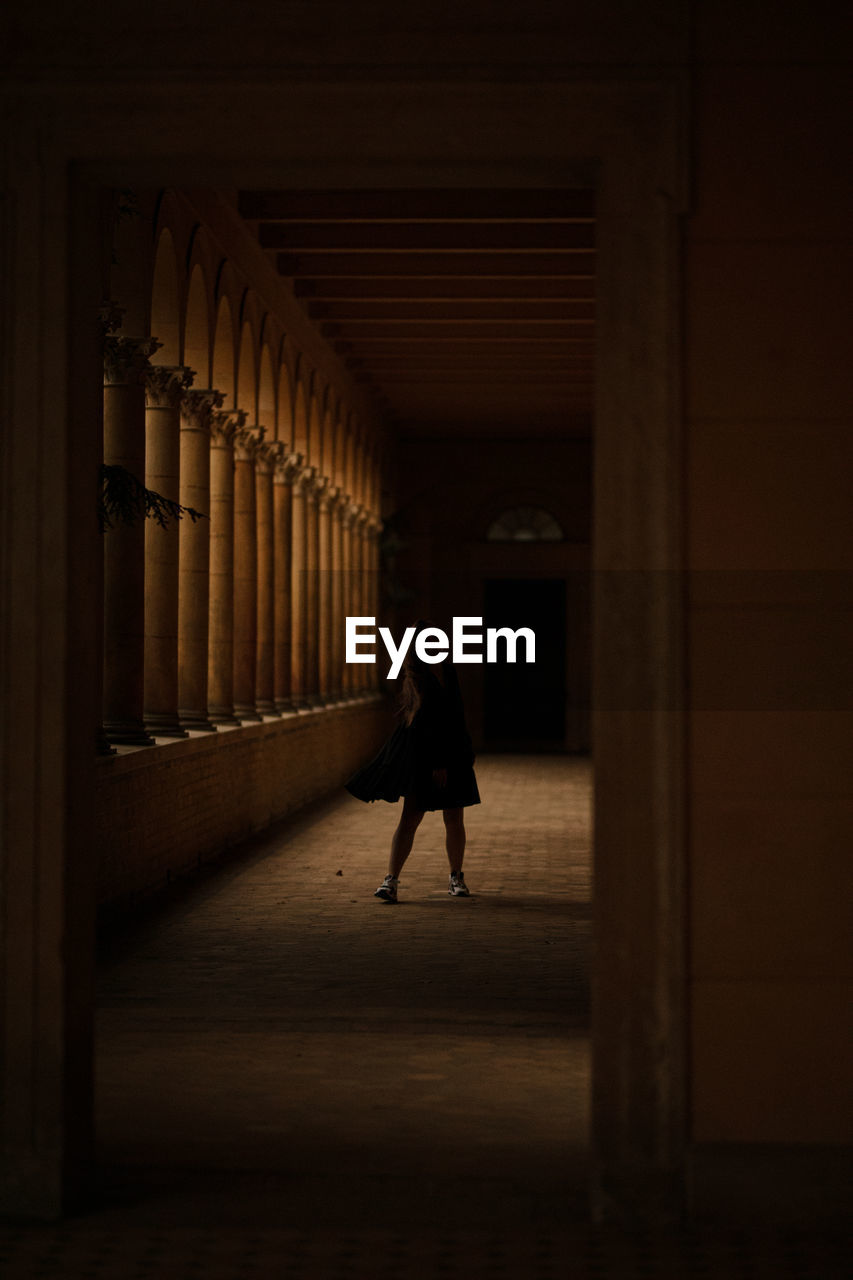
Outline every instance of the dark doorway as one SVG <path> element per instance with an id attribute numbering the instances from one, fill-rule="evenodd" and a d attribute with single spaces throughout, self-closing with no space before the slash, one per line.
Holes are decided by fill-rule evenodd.
<path id="1" fill-rule="evenodd" d="M 566 732 L 566 582 L 562 579 L 501 579 L 485 581 L 484 619 L 486 627 L 531 628 L 536 635 L 536 662 L 522 662 L 523 644 L 519 644 L 518 659 L 514 665 L 503 660 L 485 666 L 484 709 L 484 733 L 486 746 L 492 750 L 538 751 L 563 749 Z M 497 653 L 503 659 L 504 649 L 502 640 Z"/>

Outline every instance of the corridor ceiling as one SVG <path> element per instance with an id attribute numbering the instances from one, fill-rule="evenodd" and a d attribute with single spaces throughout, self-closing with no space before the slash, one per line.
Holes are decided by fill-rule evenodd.
<path id="1" fill-rule="evenodd" d="M 583 435 L 591 429 L 593 383 L 595 255 L 594 192 L 587 190 L 421 190 L 242 191 L 238 208 L 316 326 L 401 435 Z"/>

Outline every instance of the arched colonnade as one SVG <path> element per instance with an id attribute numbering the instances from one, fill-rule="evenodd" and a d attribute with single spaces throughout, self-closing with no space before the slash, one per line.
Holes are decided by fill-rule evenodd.
<path id="1" fill-rule="evenodd" d="M 194 224 L 167 194 L 153 219 L 143 286 L 145 308 L 117 297 L 105 316 L 104 462 L 124 467 L 154 491 L 202 514 L 196 520 L 117 522 L 105 532 L 104 731 L 106 742 L 139 745 L 368 696 L 375 687 L 376 666 L 344 664 L 344 616 L 377 613 L 382 445 L 373 425 L 359 421 L 343 390 L 323 371 L 312 367 L 294 335 L 203 225 Z"/>

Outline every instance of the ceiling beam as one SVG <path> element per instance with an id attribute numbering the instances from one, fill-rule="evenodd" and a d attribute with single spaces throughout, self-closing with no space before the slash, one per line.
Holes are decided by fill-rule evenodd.
<path id="1" fill-rule="evenodd" d="M 244 192 L 239 195 L 240 212 L 252 221 L 260 243 L 326 342 L 338 353 L 353 380 L 417 430 L 432 423 L 438 408 L 479 431 L 515 430 L 518 421 L 539 424 L 548 434 L 575 420 L 591 421 L 595 379 L 595 202 L 591 190 L 409 191 Z"/>
<path id="2" fill-rule="evenodd" d="M 395 415 L 395 427 L 402 438 L 423 441 L 430 441 L 433 445 L 442 440 L 457 441 L 461 436 L 486 441 L 493 439 L 517 440 L 521 436 L 527 444 L 537 439 L 576 437 L 581 438 L 590 437 L 592 430 L 591 413 L 587 410 L 575 410 L 560 415 L 536 416 L 532 421 L 529 414 L 520 417 L 513 415 L 497 423 L 490 414 L 487 418 L 474 420 L 467 416 L 460 422 L 445 418 L 438 427 L 433 418 Z"/>
<path id="3" fill-rule="evenodd" d="M 379 369 L 502 368 L 509 362 L 516 362 L 525 366 L 554 367 L 571 370 L 586 370 L 594 366 L 591 351 L 572 347 L 555 350 L 543 350 L 533 345 L 515 348 L 508 347 L 490 348 L 448 345 L 440 349 L 421 347 L 411 350 L 404 348 L 373 348 L 361 355 L 354 348 L 343 352 L 348 366 Z"/>
<path id="4" fill-rule="evenodd" d="M 357 341 L 338 339 L 332 344 L 344 354 L 361 355 L 367 360 L 374 360 L 381 355 L 405 354 L 409 351 L 440 356 L 445 351 L 463 349 L 471 355 L 490 355 L 503 358 L 504 354 L 514 352 L 521 355 L 534 352 L 549 355 L 572 354 L 581 356 L 592 355 L 594 351 L 594 343 L 584 338 L 556 339 L 536 338 L 525 341 L 514 335 L 487 339 L 477 337 L 466 339 L 451 337 L 443 339 L 433 337 L 418 339 L 413 344 L 411 339 L 401 339 L 395 342 L 392 338 L 365 339 Z"/>
<path id="5" fill-rule="evenodd" d="M 424 323 L 413 321 L 390 322 L 366 321 L 349 325 L 346 329 L 336 324 L 321 324 L 321 331 L 324 337 L 350 341 L 354 344 L 382 341 L 406 343 L 421 342 L 517 341 L 522 344 L 541 340 L 564 343 L 589 342 L 593 336 L 593 327 L 590 321 L 519 322 L 473 320 L 460 322 L 435 321 Z"/>
<path id="6" fill-rule="evenodd" d="M 331 301 L 355 299 L 371 302 L 388 300 L 417 301 L 421 299 L 432 300 L 512 302 L 516 300 L 566 299 L 571 300 L 593 300 L 595 292 L 595 281 L 591 273 L 575 276 L 518 278 L 507 277 L 494 279 L 477 276 L 375 278 L 367 280 L 359 277 L 326 277 L 317 279 L 299 278 L 294 281 L 294 291 L 297 297 Z"/>
<path id="7" fill-rule="evenodd" d="M 584 275 L 591 278 L 594 273 L 595 253 L 591 250 L 580 249 L 546 253 L 488 252 L 474 254 L 445 252 L 421 253 L 363 251 L 354 253 L 312 252 L 276 255 L 279 272 L 286 277 L 356 276 L 361 278 L 418 276 L 441 277 L 544 277 Z"/>
<path id="8" fill-rule="evenodd" d="M 486 387 L 493 385 L 564 387 L 590 400 L 594 384 L 594 377 L 574 378 L 558 370 L 540 371 L 529 377 L 520 376 L 524 372 L 509 369 L 486 372 L 438 371 L 425 377 L 423 372 L 406 373 L 402 372 L 388 373 L 372 369 L 368 371 L 353 371 L 353 377 L 358 381 L 366 380 L 384 386 L 404 385 L 409 386 L 419 386 L 429 390 L 441 385 L 464 385 Z"/>
<path id="9" fill-rule="evenodd" d="M 374 219 L 383 220 L 504 219 L 525 218 L 592 219 L 595 214 L 595 196 L 593 190 L 564 188 L 543 191 L 532 189 L 489 190 L 421 189 L 294 191 L 240 191 L 238 208 L 242 217 L 261 221 L 330 219 L 335 220 Z"/>
<path id="10" fill-rule="evenodd" d="M 495 300 L 466 301 L 430 300 L 338 301 L 310 301 L 305 306 L 313 320 L 349 324 L 362 324 L 373 321 L 456 323 L 475 321 L 501 321 L 521 324 L 531 321 L 543 323 L 592 323 L 594 318 L 594 302 L 586 300 L 564 300 L 558 299 L 524 300 L 513 299 L 502 303 Z"/>
<path id="11" fill-rule="evenodd" d="M 338 253 L 357 251 L 454 252 L 510 251 L 533 252 L 594 249 L 596 228 L 590 223 L 564 223 L 376 222 L 372 223 L 326 222 L 265 223 L 258 228 L 259 243 L 263 249 L 279 249 L 294 253 L 319 250 Z"/>
<path id="12" fill-rule="evenodd" d="M 371 370 L 379 374 L 398 371 L 429 373 L 445 370 L 452 371 L 498 371 L 504 368 L 518 368 L 535 372 L 553 370 L 581 375 L 591 374 L 594 362 L 588 357 L 576 357 L 572 355 L 541 355 L 534 351 L 516 354 L 508 351 L 499 354 L 470 356 L 451 350 L 440 355 L 425 355 L 409 354 L 376 356 L 369 360 L 353 355 L 345 356 L 346 367 L 356 370 Z"/>

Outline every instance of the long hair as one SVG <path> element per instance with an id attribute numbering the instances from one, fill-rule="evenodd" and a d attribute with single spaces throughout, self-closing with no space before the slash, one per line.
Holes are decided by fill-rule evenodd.
<path id="1" fill-rule="evenodd" d="M 429 666 L 418 657 L 415 651 L 415 641 L 420 633 L 432 624 L 418 619 L 415 635 L 403 661 L 402 680 L 399 696 L 399 713 L 405 724 L 410 726 L 422 704 L 428 683 L 433 677 Z"/>

